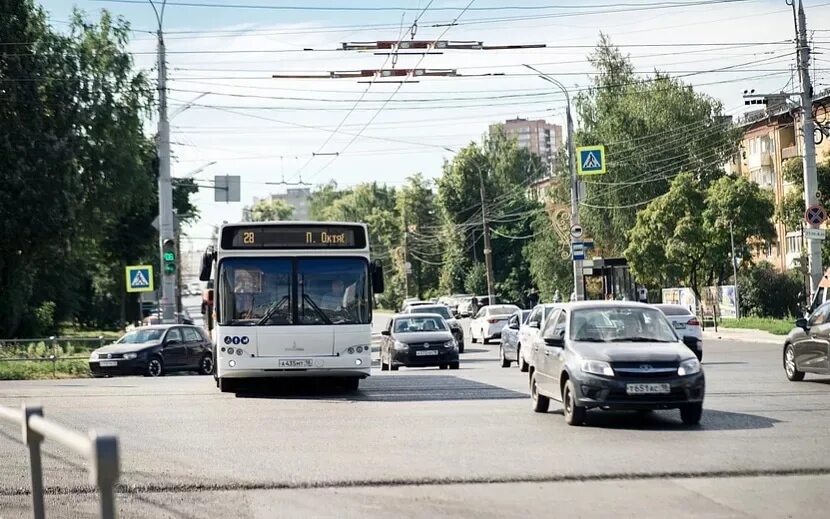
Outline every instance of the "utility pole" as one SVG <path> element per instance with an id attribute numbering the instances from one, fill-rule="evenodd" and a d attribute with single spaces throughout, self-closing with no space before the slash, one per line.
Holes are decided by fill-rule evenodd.
<path id="1" fill-rule="evenodd" d="M 402 212 L 403 216 L 404 239 L 403 242 L 404 276 L 405 280 L 405 298 L 409 298 L 409 280 L 411 268 L 411 263 L 409 262 L 408 239 L 409 231 L 405 207 Z"/>
<path id="2" fill-rule="evenodd" d="M 495 304 L 494 296 L 495 294 L 495 280 L 493 266 L 491 241 L 490 236 L 490 229 L 487 219 L 485 201 L 485 187 L 482 172 L 480 166 L 478 169 L 480 184 L 480 192 L 483 230 L 484 244 L 484 250 L 486 271 L 488 294 L 488 304 Z"/>
<path id="3" fill-rule="evenodd" d="M 158 77 L 159 115 L 157 139 L 157 150 L 159 162 L 159 174 L 158 183 L 160 248 L 161 264 L 164 265 L 164 244 L 171 241 L 175 243 L 176 239 L 173 218 L 172 187 L 170 168 L 170 130 L 167 112 L 167 100 L 166 81 L 167 77 L 165 45 L 163 34 L 163 19 L 166 0 L 161 4 L 161 12 L 157 9 L 155 3 L 151 2 L 157 18 L 158 24 L 157 40 L 158 44 Z M 161 278 L 161 299 L 160 304 L 163 322 L 170 323 L 174 321 L 176 297 L 176 272 L 167 272 L 163 267 L 160 272 Z M 178 254 L 176 259 L 178 263 Z"/>
<path id="4" fill-rule="evenodd" d="M 817 193 L 818 189 L 814 135 L 815 126 L 812 107 L 813 101 L 813 90 L 809 71 L 810 53 L 807 38 L 806 17 L 801 0 L 799 0 L 797 12 L 797 34 L 798 66 L 801 82 L 802 133 L 804 142 L 803 169 L 805 191 L 804 195 L 806 208 L 817 205 Z M 807 239 L 809 265 L 811 297 L 815 293 L 823 274 L 821 254 L 821 240 Z M 813 229 L 819 226 L 810 224 Z"/>
<path id="5" fill-rule="evenodd" d="M 575 148 L 573 119 L 572 117 L 570 96 L 567 89 L 562 83 L 550 76 L 529 65 L 523 65 L 538 74 L 540 78 L 555 85 L 564 93 L 566 100 L 567 134 L 568 146 L 568 163 L 571 186 L 571 215 L 570 222 L 572 228 L 580 226 L 580 220 L 578 207 L 579 201 L 579 181 L 576 171 L 576 153 Z M 577 301 L 581 301 L 585 299 L 582 260 L 573 260 L 574 292 Z M 577 239 L 571 233 L 571 249 L 573 252 L 573 244 Z"/>
<path id="6" fill-rule="evenodd" d="M 733 270 L 734 285 L 735 295 L 736 315 L 736 319 L 740 319 L 739 294 L 738 282 L 737 273 L 737 263 L 735 253 L 734 237 L 733 228 L 733 223 L 730 219 L 730 229 L 731 251 L 731 258 Z"/>

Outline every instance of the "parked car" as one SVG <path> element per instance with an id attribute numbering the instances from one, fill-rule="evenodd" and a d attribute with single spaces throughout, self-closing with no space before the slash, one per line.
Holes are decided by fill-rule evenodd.
<path id="1" fill-rule="evenodd" d="M 522 345 L 531 346 L 536 337 L 540 332 L 541 328 L 553 312 L 553 310 L 561 306 L 561 302 L 551 304 L 541 304 L 537 305 L 533 308 L 529 317 L 525 323 L 521 325 L 518 334 L 517 355 L 517 364 L 522 372 L 527 372 L 531 361 L 531 352 L 530 348 L 522 348 Z"/>
<path id="2" fill-rule="evenodd" d="M 514 305 L 489 305 L 481 308 L 475 318 L 470 324 L 470 331 L 471 341 L 474 343 L 480 340 L 486 345 L 491 339 L 499 339 L 501 336 L 501 332 L 510 316 L 521 309 Z"/>
<path id="3" fill-rule="evenodd" d="M 806 373 L 811 373 L 823 375 L 830 375 L 830 302 L 821 305 L 807 318 L 801 318 L 796 320 L 795 326 L 786 337 L 783 353 L 783 364 L 786 376 L 791 381 L 800 381 L 804 379 Z"/>
<path id="4" fill-rule="evenodd" d="M 508 319 L 507 324 L 502 330 L 501 335 L 499 357 L 501 361 L 501 366 L 504 368 L 510 367 L 512 362 L 518 361 L 518 335 L 520 327 L 526 322 L 531 312 L 530 310 L 521 310 L 515 313 Z"/>
<path id="5" fill-rule="evenodd" d="M 440 304 L 432 305 L 421 305 L 410 307 L 406 313 L 413 314 L 437 314 L 442 316 L 448 325 L 455 340 L 458 346 L 459 353 L 464 353 L 464 335 L 463 330 L 459 322 L 454 317 L 447 306 Z"/>
<path id="6" fill-rule="evenodd" d="M 683 423 L 687 425 L 698 424 L 702 417 L 705 388 L 705 378 L 701 364 L 684 342 L 698 340 L 691 336 L 681 339 L 663 314 L 652 306 L 634 302 L 591 301 L 563 304 L 549 319 L 535 342 L 529 380 L 533 409 L 537 412 L 547 412 L 551 398 L 563 402 L 565 421 L 571 425 L 579 425 L 584 421 L 588 410 L 593 408 L 648 411 L 663 409 L 679 409 Z"/>
<path id="7" fill-rule="evenodd" d="M 437 366 L 441 369 L 459 369 L 459 352 L 456 343 L 444 318 L 438 314 L 399 314 L 393 316 L 386 328 L 382 331 L 381 350 L 380 354 L 382 371 L 397 371 L 401 366 L 410 367 Z"/>
<path id="8" fill-rule="evenodd" d="M 412 308 L 417 306 L 430 305 L 435 304 L 428 301 L 416 300 L 411 300 L 404 303 L 401 309 L 401 313 L 406 313 Z"/>
<path id="9" fill-rule="evenodd" d="M 155 377 L 177 371 L 196 371 L 204 375 L 212 374 L 214 366 L 213 345 L 206 332 L 200 327 L 185 325 L 158 325 L 138 328 L 126 334 L 113 344 L 97 349 L 91 353 L 89 360 L 90 369 L 94 376 L 139 375 Z"/>
<path id="10" fill-rule="evenodd" d="M 677 333 L 686 336 L 692 336 L 698 339 L 694 347 L 690 347 L 696 355 L 698 360 L 702 361 L 703 355 L 703 337 L 701 325 L 697 317 L 685 306 L 674 304 L 656 304 L 655 306 L 662 312 L 673 326 Z"/>
<path id="11" fill-rule="evenodd" d="M 472 301 L 473 297 L 466 297 L 460 298 L 456 309 L 456 315 L 461 318 L 466 318 L 472 316 L 472 310 L 473 306 Z"/>

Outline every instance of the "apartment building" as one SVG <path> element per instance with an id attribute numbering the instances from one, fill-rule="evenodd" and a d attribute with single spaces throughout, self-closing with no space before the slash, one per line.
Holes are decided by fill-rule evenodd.
<path id="1" fill-rule="evenodd" d="M 782 98 L 775 98 L 775 102 L 768 105 L 766 109 L 747 113 L 742 120 L 735 122 L 743 133 L 739 152 L 726 167 L 728 173 L 743 175 L 773 193 L 776 209 L 782 205 L 785 194 L 798 186 L 785 181 L 782 172 L 784 162 L 789 159 L 803 157 L 803 142 L 800 135 L 801 121 L 799 109 Z M 782 270 L 794 267 L 804 245 L 801 236 L 801 229 L 787 229 L 783 223 L 775 222 L 777 239 L 764 245 L 759 253 L 761 259 L 765 259 Z M 823 124 L 830 121 L 830 92 L 824 92 L 814 99 L 816 119 Z M 830 157 L 830 136 L 826 136 L 816 147 L 817 162 Z"/>
<path id="2" fill-rule="evenodd" d="M 543 120 L 530 120 L 517 117 L 501 123 L 507 136 L 516 138 L 519 147 L 525 149 L 539 156 L 545 164 L 550 164 L 556 152 L 562 147 L 563 143 L 562 127 L 558 125 L 549 123 Z M 491 133 L 496 130 L 497 125 L 493 125 L 489 128 Z"/>

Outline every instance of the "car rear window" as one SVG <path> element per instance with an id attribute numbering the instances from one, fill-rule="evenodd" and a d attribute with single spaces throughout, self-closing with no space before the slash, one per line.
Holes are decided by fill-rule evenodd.
<path id="1" fill-rule="evenodd" d="M 679 305 L 662 305 L 658 307 L 665 315 L 691 315 L 689 309 Z"/>

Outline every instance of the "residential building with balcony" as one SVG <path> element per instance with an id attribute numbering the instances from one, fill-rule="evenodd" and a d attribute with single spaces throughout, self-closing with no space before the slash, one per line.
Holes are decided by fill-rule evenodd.
<path id="1" fill-rule="evenodd" d="M 743 133 L 739 151 L 726 166 L 727 173 L 742 175 L 772 193 L 777 208 L 781 207 L 785 195 L 792 189 L 797 189 L 797 185 L 785 181 L 782 174 L 784 162 L 789 159 L 803 157 L 803 142 L 800 135 L 801 121 L 800 110 L 792 103 L 781 102 L 769 105 L 766 109 L 747 113 L 735 124 Z M 766 260 L 782 270 L 795 267 L 803 246 L 800 229 L 787 229 L 783 223 L 775 222 L 776 239 L 759 247 L 758 258 Z M 830 105 L 830 92 L 824 92 L 814 100 L 817 110 L 817 120 L 822 121 L 828 118 L 827 105 Z M 830 138 L 825 138 L 816 148 L 817 162 L 830 156 Z"/>

